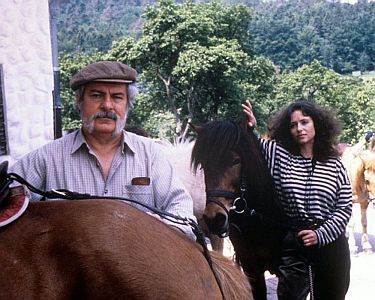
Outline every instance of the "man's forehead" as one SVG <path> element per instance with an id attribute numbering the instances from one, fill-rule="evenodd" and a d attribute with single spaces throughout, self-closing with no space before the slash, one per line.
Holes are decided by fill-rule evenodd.
<path id="1" fill-rule="evenodd" d="M 96 90 L 97 91 L 108 92 L 108 91 L 112 93 L 115 92 L 120 92 L 125 93 L 127 89 L 127 85 L 123 83 L 117 83 L 99 82 L 91 82 L 87 84 L 85 88 L 86 91 L 92 91 Z"/>

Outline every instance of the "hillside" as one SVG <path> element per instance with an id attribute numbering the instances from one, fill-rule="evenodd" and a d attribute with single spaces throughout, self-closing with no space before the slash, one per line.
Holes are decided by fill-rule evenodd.
<path id="1" fill-rule="evenodd" d="M 253 9 L 253 18 L 250 25 L 251 40 L 249 42 L 252 46 L 254 53 L 269 58 L 282 69 L 293 70 L 316 59 L 321 61 L 323 65 L 343 74 L 347 74 L 357 70 L 370 71 L 375 69 L 375 13 L 375 2 L 361 0 L 354 5 L 337 1 L 313 0 L 278 0 L 272 1 L 250 0 L 221 0 L 222 5 L 230 5 L 243 4 Z M 143 22 L 142 14 L 149 5 L 154 5 L 157 1 L 151 0 L 61 0 L 58 21 L 58 31 L 59 51 L 69 53 L 84 53 L 91 54 L 97 50 L 104 52 L 111 48 L 112 42 L 126 36 L 140 37 Z M 200 0 L 195 2 L 208 2 Z"/>

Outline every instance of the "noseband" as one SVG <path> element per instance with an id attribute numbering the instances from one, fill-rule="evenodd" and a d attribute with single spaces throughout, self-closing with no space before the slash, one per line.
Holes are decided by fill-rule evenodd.
<path id="1" fill-rule="evenodd" d="M 221 207 L 226 213 L 229 218 L 229 211 L 233 211 L 240 214 L 248 210 L 247 205 L 248 207 L 247 201 L 245 197 L 246 188 L 245 179 L 242 167 L 241 166 L 240 175 L 240 194 L 238 197 L 238 193 L 217 189 L 210 190 L 206 190 L 206 197 L 207 195 L 206 206 L 210 203 L 214 203 Z M 232 205 L 228 210 L 223 203 L 215 198 L 222 197 L 234 200 Z"/>
<path id="2" fill-rule="evenodd" d="M 245 195 L 246 190 L 243 184 L 241 184 L 240 191 L 240 196 L 237 197 L 237 193 L 217 189 L 213 190 L 207 190 L 206 193 L 207 198 L 206 205 L 210 203 L 214 203 L 221 207 L 225 211 L 227 215 L 229 215 L 229 211 L 233 211 L 237 213 L 242 213 L 246 211 L 247 211 L 247 202 L 244 195 Z M 228 210 L 223 203 L 216 199 L 214 199 L 218 197 L 222 197 L 230 199 L 235 199 L 233 200 L 233 204 Z M 243 182 L 242 179 L 241 182 Z"/>
<path id="3" fill-rule="evenodd" d="M 224 210 L 229 220 L 230 217 L 229 211 L 233 211 L 236 213 L 241 214 L 246 211 L 250 211 L 247 208 L 247 202 L 244 196 L 246 191 L 246 190 L 241 184 L 240 191 L 240 195 L 238 198 L 236 193 L 222 190 L 207 190 L 206 192 L 207 198 L 206 205 L 210 203 L 214 203 L 219 206 Z M 226 227 L 225 232 L 221 233 L 219 236 L 223 238 L 229 236 L 229 225 L 236 228 L 241 233 L 241 229 L 237 225 L 232 222 L 229 222 Z M 223 203 L 216 199 L 218 197 L 222 197 L 230 199 L 234 199 L 231 207 L 228 210 Z"/>

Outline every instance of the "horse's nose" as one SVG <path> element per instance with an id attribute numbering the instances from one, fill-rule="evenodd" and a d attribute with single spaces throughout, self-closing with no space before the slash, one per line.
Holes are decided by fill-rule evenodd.
<path id="1" fill-rule="evenodd" d="M 216 213 L 214 217 L 210 218 L 205 214 L 204 213 L 203 218 L 208 227 L 209 231 L 212 233 L 220 236 L 226 233 L 228 229 L 228 222 L 227 215 L 226 215 L 222 213 Z"/>

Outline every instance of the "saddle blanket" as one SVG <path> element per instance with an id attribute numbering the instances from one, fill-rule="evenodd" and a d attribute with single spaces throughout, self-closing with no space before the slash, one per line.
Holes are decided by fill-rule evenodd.
<path id="1" fill-rule="evenodd" d="M 21 216 L 26 209 L 29 203 L 29 198 L 23 186 L 19 186 L 10 189 L 10 198 L 8 202 L 5 206 L 0 207 L 0 227 L 7 225 L 15 220 Z"/>

